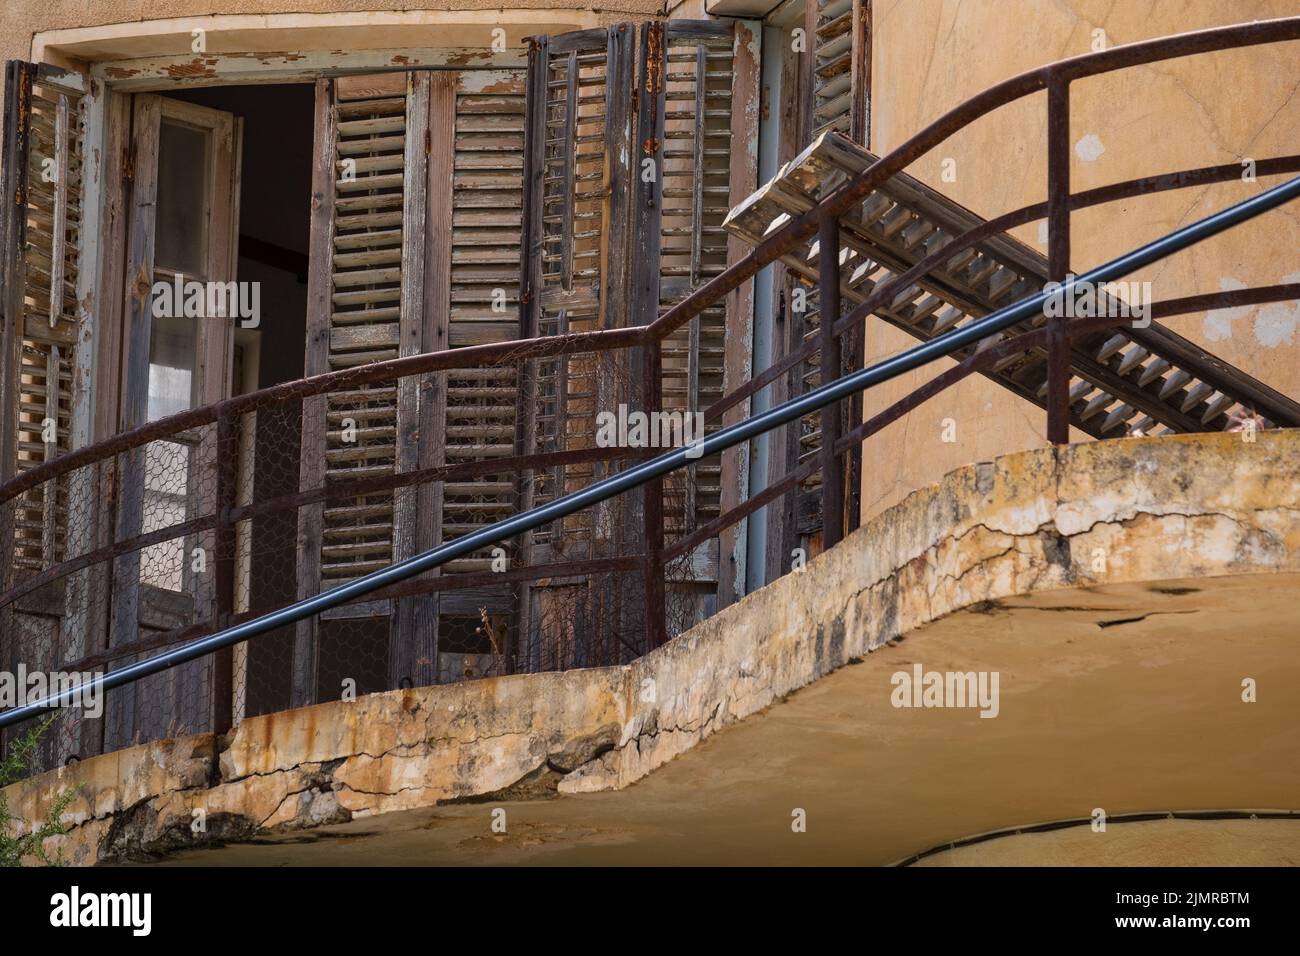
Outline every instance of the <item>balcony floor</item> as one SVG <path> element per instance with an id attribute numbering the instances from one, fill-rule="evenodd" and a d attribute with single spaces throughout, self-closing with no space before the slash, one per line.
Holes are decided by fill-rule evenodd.
<path id="1" fill-rule="evenodd" d="M 719 732 L 626 790 L 563 796 L 541 801 L 461 804 L 397 813 L 221 849 L 185 852 L 172 860 L 187 865 L 534 864 L 886 864 L 946 842 L 1002 828 L 1090 816 L 1099 806 L 1112 818 L 1130 812 L 1293 808 L 1300 788 L 1300 706 L 1294 606 L 1300 575 L 1255 574 L 1047 591 L 953 613 Z M 994 840 L 927 858 L 926 863 L 1283 864 L 1300 860 L 1300 816 L 1289 820 L 1111 822 L 1101 834 L 1087 826 Z M 926 670 L 988 670 L 1000 673 L 1000 713 L 982 720 L 976 710 L 894 708 L 889 677 L 920 662 Z M 491 833 L 492 809 L 507 809 L 507 834 Z M 792 809 L 807 810 L 807 833 L 791 833 Z M 1242 703 L 1242 679 L 1257 681 L 1258 703 Z"/>

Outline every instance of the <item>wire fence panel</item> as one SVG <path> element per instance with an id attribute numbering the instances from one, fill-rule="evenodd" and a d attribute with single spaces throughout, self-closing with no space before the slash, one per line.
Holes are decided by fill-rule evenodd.
<path id="1" fill-rule="evenodd" d="M 518 444 L 515 433 L 518 369 L 536 367 L 505 353 L 493 363 L 468 357 L 463 367 L 393 376 L 365 385 L 375 395 L 395 396 L 404 379 L 445 388 L 445 424 L 437 464 L 400 472 L 366 439 L 367 409 L 356 405 L 357 390 L 255 394 L 233 409 L 199 410 L 173 427 L 155 426 L 146 440 L 121 435 L 93 460 L 70 467 L 0 504 L 3 521 L 21 535 L 32 501 L 55 495 L 62 501 L 60 547 L 36 562 L 15 566 L 0 593 L 0 668 L 50 674 L 103 674 L 356 578 L 358 566 L 391 562 L 393 501 L 406 494 L 438 505 L 419 519 L 433 524 L 436 542 L 449 541 L 512 514 L 525 493 L 543 500 L 556 473 L 571 492 L 644 458 L 645 454 L 593 442 L 598 402 L 568 406 L 569 427 L 560 435 L 544 424 L 532 443 Z M 313 701 L 334 700 L 424 683 L 623 663 L 645 653 L 645 585 L 639 534 L 615 508 L 528 542 L 506 541 L 384 592 L 334 608 L 313 621 L 307 695 Z M 235 648 L 226 658 L 216 653 L 107 692 L 94 710 L 65 708 L 43 737 L 34 771 L 152 740 L 227 729 L 244 718 L 294 707 L 295 658 L 301 653 L 300 631 L 290 625 Z M 425 602 L 418 622 L 432 658 L 399 667 L 400 605 L 408 599 Z M 303 455 L 312 415 L 324 414 L 332 440 Z M 302 544 L 312 518 L 324 518 L 316 562 Z M 588 353 L 562 359 L 593 380 L 600 356 Z M 691 608 L 675 616 L 683 622 L 699 617 L 689 587 L 679 593 Z M 347 394 L 347 414 L 336 414 L 330 399 Z M 30 729 L 30 723 L 8 730 L 9 741 Z M 325 455 L 329 467 L 317 468 L 313 456 Z"/>

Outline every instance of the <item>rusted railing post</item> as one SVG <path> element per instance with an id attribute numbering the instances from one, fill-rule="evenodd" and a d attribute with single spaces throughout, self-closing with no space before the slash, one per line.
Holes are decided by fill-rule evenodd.
<path id="1" fill-rule="evenodd" d="M 643 566 L 645 593 L 645 622 L 647 651 L 656 648 L 667 641 L 663 552 L 664 548 L 663 486 L 662 479 L 655 479 L 644 486 L 645 560 Z M 662 410 L 662 345 L 660 339 L 648 334 L 641 349 L 646 411 L 649 415 Z"/>
<path id="2" fill-rule="evenodd" d="M 212 620 L 215 630 L 230 627 L 234 615 L 235 587 L 236 527 L 230 516 L 237 503 L 237 482 L 239 451 L 237 412 L 223 411 L 216 423 L 215 457 L 216 485 L 214 508 L 215 516 L 213 609 Z M 211 696 L 212 730 L 215 735 L 227 732 L 233 724 L 234 666 L 233 647 L 214 652 L 211 675 Z"/>
<path id="3" fill-rule="evenodd" d="M 833 329 L 840 315 L 840 238 L 838 218 L 825 214 L 819 222 L 819 255 L 821 384 L 826 384 L 840 377 L 842 370 L 841 343 Z M 842 459 L 835 451 L 835 445 L 842 431 L 842 403 L 836 401 L 820 410 L 821 438 L 819 456 L 822 479 L 821 491 L 823 538 L 823 548 L 831 548 L 842 538 L 844 517 L 844 476 Z"/>
<path id="4" fill-rule="evenodd" d="M 1070 213 L 1069 81 L 1054 76 L 1048 86 L 1047 124 L 1048 128 L 1048 279 L 1052 282 L 1063 283 L 1069 270 L 1070 252 Z M 1053 444 L 1068 444 L 1070 421 L 1069 408 L 1070 350 L 1066 315 L 1063 308 L 1057 308 L 1055 316 L 1048 318 L 1047 379 L 1047 440 Z"/>

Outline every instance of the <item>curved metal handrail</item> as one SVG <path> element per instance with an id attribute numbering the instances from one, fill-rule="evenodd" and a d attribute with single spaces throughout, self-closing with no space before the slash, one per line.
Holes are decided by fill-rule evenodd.
<path id="1" fill-rule="evenodd" d="M 235 418 L 274 404 L 313 397 L 413 375 L 512 364 L 523 360 L 593 353 L 642 344 L 643 328 L 589 331 L 459 348 L 410 356 L 323 373 L 253 391 L 164 417 L 74 450 L 21 473 L 0 484 L 0 505 L 43 483 L 105 458 L 230 418 Z"/>
<path id="2" fill-rule="evenodd" d="M 875 310 L 887 304 L 898 294 L 943 262 L 985 240 L 1043 218 L 1047 214 L 1048 203 L 1043 201 L 997 216 L 957 236 L 940 248 L 926 255 L 906 271 L 880 284 L 857 306 L 833 324 L 833 334 L 839 336 L 862 325 Z M 1137 196 L 1240 179 L 1241 165 L 1233 163 L 1139 178 L 1070 194 L 1069 209 L 1073 211 Z M 705 412 L 706 421 L 714 420 L 728 409 L 751 397 L 815 354 L 820 349 L 817 340 L 809 339 L 763 371 L 713 403 Z M 1256 173 L 1261 177 L 1300 172 L 1300 154 L 1257 161 Z M 1272 294 L 1283 288 L 1296 290 L 1287 294 L 1277 294 L 1277 298 L 1251 299 L 1249 304 L 1300 298 L 1300 285 L 1264 287 Z M 1236 302 L 1226 299 L 1208 305 L 1204 308 L 1221 308 L 1231 304 L 1246 304 L 1246 299 Z"/>
<path id="3" fill-rule="evenodd" d="M 809 211 L 785 224 L 740 260 L 692 292 L 647 326 L 573 333 L 421 354 L 325 373 L 247 393 L 164 418 L 76 449 L 0 482 L 0 506 L 46 481 L 121 452 L 270 404 L 415 374 L 625 348 L 660 342 L 816 231 L 823 216 L 839 217 L 871 191 L 962 128 L 998 108 L 1055 84 L 1184 56 L 1300 39 L 1300 16 L 1212 28 L 1127 44 L 1046 64 L 1003 81 L 959 104 L 838 188 Z M 838 335 L 868 314 L 861 306 L 834 325 Z M 1144 182 L 1136 180 L 1070 196 L 1068 200 Z M 1266 162 L 1280 165 L 1273 172 L 1294 171 L 1290 156 Z M 998 218 L 1005 219 L 1048 206 L 1045 202 Z M 1205 171 L 1194 170 L 1163 175 L 1178 176 Z"/>
<path id="4" fill-rule="evenodd" d="M 998 83 L 958 105 L 871 165 L 853 176 L 815 206 L 768 237 L 742 260 L 701 286 L 646 327 L 652 336 L 662 340 L 797 244 L 813 235 L 824 217 L 839 218 L 872 191 L 958 131 L 997 108 L 1057 84 L 1178 57 L 1300 39 L 1300 16 L 1212 28 L 1132 43 L 1057 61 L 1025 72 Z"/>

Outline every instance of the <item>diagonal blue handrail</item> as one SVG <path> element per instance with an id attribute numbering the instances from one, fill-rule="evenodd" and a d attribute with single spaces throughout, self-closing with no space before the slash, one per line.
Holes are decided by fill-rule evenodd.
<path id="1" fill-rule="evenodd" d="M 437 567 L 479 549 L 549 523 L 654 480 L 703 457 L 718 453 L 851 395 L 894 378 L 1040 314 L 1051 295 L 1067 294 L 1074 285 L 1096 286 L 1116 280 L 1300 196 L 1300 176 L 1175 231 L 1062 284 L 1061 292 L 1042 292 L 719 431 L 692 446 L 676 449 L 580 490 L 364 576 L 349 583 L 109 673 L 98 675 L 90 685 L 72 688 L 0 714 L 0 729 L 73 703 L 92 686 L 97 694 L 132 682 L 306 618 Z"/>

